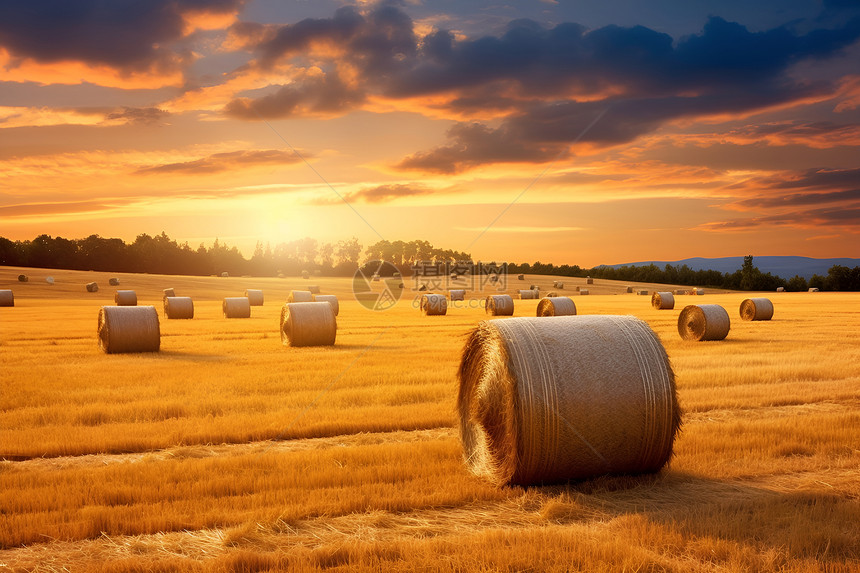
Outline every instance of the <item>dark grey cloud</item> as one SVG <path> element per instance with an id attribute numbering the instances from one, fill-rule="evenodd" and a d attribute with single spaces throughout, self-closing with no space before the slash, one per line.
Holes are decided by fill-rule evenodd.
<path id="1" fill-rule="evenodd" d="M 287 165 L 300 162 L 301 158 L 291 151 L 279 150 L 243 150 L 213 154 L 193 161 L 157 165 L 140 169 L 134 173 L 143 175 L 154 174 L 209 174 L 222 172 L 235 168 L 264 165 Z M 310 157 L 306 153 L 305 157 Z"/>
<path id="2" fill-rule="evenodd" d="M 777 180 L 770 180 L 771 188 L 784 189 L 802 188 L 809 189 L 826 189 L 850 187 L 860 187 L 860 168 L 848 169 L 831 169 L 817 168 L 804 171 L 794 178 Z"/>
<path id="3" fill-rule="evenodd" d="M 811 205 L 821 205 L 835 203 L 855 202 L 860 201 L 860 189 L 813 193 L 797 193 L 781 196 L 772 196 L 749 198 L 737 202 L 732 205 L 742 209 L 767 209 L 783 207 L 793 207 Z"/>
<path id="4" fill-rule="evenodd" d="M 123 120 L 126 124 L 147 125 L 155 125 L 160 123 L 168 117 L 170 113 L 164 110 L 153 107 L 140 108 L 125 107 L 108 113 L 104 116 L 106 120 Z"/>
<path id="5" fill-rule="evenodd" d="M 281 87 L 274 93 L 256 99 L 248 98 L 238 98 L 229 102 L 224 111 L 227 116 L 250 120 L 283 118 L 309 112 L 327 114 L 347 111 L 362 102 L 365 97 L 364 93 L 345 84 L 338 76 L 335 71 L 323 76 L 315 76 L 297 83 Z"/>
<path id="6" fill-rule="evenodd" d="M 45 203 L 30 203 L 4 206 L 0 206 L 0 216 L 7 217 L 80 213 L 98 212 L 112 209 L 132 202 L 127 199 L 113 199 L 108 202 L 98 201 L 61 202 Z"/>
<path id="7" fill-rule="evenodd" d="M 358 200 L 370 203 L 380 203 L 387 202 L 401 198 L 432 194 L 432 190 L 419 185 L 391 184 L 370 187 L 350 193 L 347 197 L 349 201 Z"/>
<path id="8" fill-rule="evenodd" d="M 855 204 L 845 208 L 838 208 L 828 207 L 805 211 L 795 211 L 769 216 L 708 223 L 699 227 L 700 230 L 719 231 L 735 231 L 754 230 L 761 227 L 772 226 L 811 227 L 860 227 L 860 205 Z"/>

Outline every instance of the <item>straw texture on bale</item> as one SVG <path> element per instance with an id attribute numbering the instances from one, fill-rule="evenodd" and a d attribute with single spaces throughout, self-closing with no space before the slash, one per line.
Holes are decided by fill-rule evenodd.
<path id="1" fill-rule="evenodd" d="M 766 298 L 753 298 L 745 299 L 741 304 L 739 310 L 741 319 L 747 321 L 762 321 L 771 320 L 774 313 L 774 308 L 772 302 Z"/>
<path id="2" fill-rule="evenodd" d="M 783 287 L 777 287 L 776 292 L 784 292 L 785 290 L 785 288 Z"/>
<path id="3" fill-rule="evenodd" d="M 302 291 L 294 290 L 290 292 L 287 298 L 287 303 L 309 302 L 313 302 L 315 296 L 309 291 Z"/>
<path id="4" fill-rule="evenodd" d="M 819 292 L 819 288 L 815 287 L 813 287 L 808 289 L 808 292 Z"/>
<path id="5" fill-rule="evenodd" d="M 95 282 L 91 282 L 86 285 L 86 290 L 89 292 L 98 292 L 98 284 Z"/>
<path id="6" fill-rule="evenodd" d="M 172 297 L 163 297 L 163 308 L 166 319 L 192 319 L 194 316 L 194 308 L 192 299 L 189 297 Z"/>
<path id="7" fill-rule="evenodd" d="M 486 313 L 495 316 L 512 316 L 514 312 L 514 299 L 509 295 L 503 294 L 501 295 L 491 295 L 486 298 L 486 305 L 485 309 Z"/>
<path id="8" fill-rule="evenodd" d="M 681 312 L 678 319 L 678 330 L 682 339 L 700 341 L 715 341 L 725 339 L 730 329 L 730 321 L 728 313 L 722 306 L 713 304 L 707 305 L 688 305 Z"/>
<path id="9" fill-rule="evenodd" d="M 525 278 L 523 274 L 520 274 L 517 276 L 518 280 L 525 280 Z"/>
<path id="10" fill-rule="evenodd" d="M 8 289 L 2 289 L 0 292 L 0 307 L 14 307 L 14 295 L 12 290 Z"/>
<path id="11" fill-rule="evenodd" d="M 674 374 L 663 346 L 648 325 L 632 316 L 562 316 L 551 319 L 525 317 L 483 321 L 470 334 L 463 350 L 459 372 L 458 414 L 466 463 L 473 472 L 497 484 L 529 485 L 591 478 L 601 475 L 658 472 L 670 458 L 681 415 L 676 396 Z"/>
<path id="12" fill-rule="evenodd" d="M 244 294 L 249 300 L 250 306 L 263 306 L 264 297 L 262 290 L 254 289 L 246 289 Z"/>
<path id="13" fill-rule="evenodd" d="M 586 279 L 586 284 L 593 284 L 593 279 L 589 277 L 587 278 Z"/>
<path id="14" fill-rule="evenodd" d="M 651 303 L 654 308 L 660 310 L 669 310 L 674 309 L 675 302 L 673 294 L 669 292 L 656 292 L 652 294 Z"/>
<path id="15" fill-rule="evenodd" d="M 338 316 L 339 312 L 339 301 L 335 295 L 316 295 L 313 297 L 313 301 L 318 302 L 326 302 L 330 304 L 335 316 Z"/>
<path id="16" fill-rule="evenodd" d="M 114 277 L 113 277 L 109 279 L 109 285 L 112 286 L 119 286 L 120 282 L 118 278 Z"/>
<path id="17" fill-rule="evenodd" d="M 580 289 L 579 293 L 581 294 L 579 295 L 589 295 L 590 292 L 589 289 Z"/>
<path id="18" fill-rule="evenodd" d="M 222 309 L 224 317 L 229 318 L 250 318 L 251 314 L 251 307 L 249 299 L 246 297 L 227 297 L 223 299 Z"/>
<path id="19" fill-rule="evenodd" d="M 627 286 L 626 288 L 626 292 L 629 293 L 633 293 L 634 291 L 634 290 L 632 286 Z"/>
<path id="20" fill-rule="evenodd" d="M 449 291 L 450 301 L 465 301 L 465 289 L 451 289 Z"/>
<path id="21" fill-rule="evenodd" d="M 521 300 L 532 299 L 538 299 L 538 292 L 531 289 L 522 289 L 517 291 Z"/>
<path id="22" fill-rule="evenodd" d="M 320 286 L 316 285 L 308 285 L 306 290 L 312 294 L 318 294 L 322 291 L 321 290 Z"/>
<path id="23" fill-rule="evenodd" d="M 135 291 L 131 290 L 117 290 L 115 293 L 115 301 L 116 305 L 121 306 L 137 306 L 137 296 Z"/>
<path id="24" fill-rule="evenodd" d="M 154 306 L 127 307 L 115 306 L 105 306 L 100 309 L 98 319 L 98 335 L 99 347 L 107 353 L 157 352 L 160 348 L 160 331 L 158 315 Z"/>
<path id="25" fill-rule="evenodd" d="M 20 274 L 22 275 L 18 275 L 18 281 L 21 282 L 27 282 L 29 281 L 29 277 L 26 275 Z"/>
<path id="26" fill-rule="evenodd" d="M 174 288 L 169 288 L 167 289 L 163 289 L 163 300 L 169 297 L 174 297 L 176 296 Z"/>
<path id="27" fill-rule="evenodd" d="M 420 309 L 423 315 L 436 316 L 446 315 L 447 311 L 447 300 L 445 296 L 440 294 L 423 294 L 420 300 Z"/>
<path id="28" fill-rule="evenodd" d="M 570 297 L 545 297 L 539 301 L 536 312 L 536 316 L 540 317 L 551 316 L 569 316 L 577 314 L 575 303 Z"/>
<path id="29" fill-rule="evenodd" d="M 280 330 L 282 343 L 287 346 L 329 346 L 335 343 L 337 328 L 336 318 L 332 305 L 324 301 L 319 302 L 311 302 L 289 303 L 283 305 L 280 318 Z"/>

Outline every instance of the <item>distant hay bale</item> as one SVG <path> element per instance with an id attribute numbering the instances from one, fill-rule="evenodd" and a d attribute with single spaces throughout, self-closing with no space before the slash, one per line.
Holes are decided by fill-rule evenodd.
<path id="1" fill-rule="evenodd" d="M 311 302 L 289 303 L 283 305 L 280 318 L 280 330 L 282 343 L 286 346 L 300 347 L 305 346 L 329 346 L 335 344 L 337 329 L 335 314 L 332 305 L 327 302 L 322 301 L 318 302 Z"/>
<path id="2" fill-rule="evenodd" d="M 17 276 L 17 278 L 19 282 L 25 283 L 29 281 L 29 277 L 27 275 L 21 274 Z"/>
<path id="3" fill-rule="evenodd" d="M 540 317 L 555 316 L 569 316 L 577 314 L 575 303 L 570 297 L 545 297 L 539 301 L 536 312 L 536 316 Z"/>
<path id="4" fill-rule="evenodd" d="M 246 297 L 227 297 L 223 299 L 222 308 L 223 314 L 225 318 L 250 318 L 251 314 L 251 307 L 249 299 Z"/>
<path id="5" fill-rule="evenodd" d="M 626 292 L 628 293 L 632 293 L 634 292 L 634 288 L 631 286 L 627 286 L 626 288 Z"/>
<path id="6" fill-rule="evenodd" d="M 463 350 L 459 372 L 458 418 L 466 463 L 471 471 L 499 485 L 525 485 L 564 482 L 611 474 L 657 473 L 669 460 L 681 417 L 671 364 L 660 341 L 646 323 L 631 316 L 597 316 L 567 316 L 550 319 L 522 317 L 483 321 L 471 332 Z"/>
<path id="7" fill-rule="evenodd" d="M 808 289 L 808 292 L 820 292 L 819 288 L 815 287 L 812 287 Z"/>
<path id="8" fill-rule="evenodd" d="M 520 300 L 534 299 L 538 299 L 539 295 L 536 291 L 529 289 L 522 289 L 518 290 Z"/>
<path id="9" fill-rule="evenodd" d="M 137 296 L 135 291 L 131 290 L 117 290 L 115 293 L 115 302 L 117 306 L 137 306 Z"/>
<path id="10" fill-rule="evenodd" d="M 437 316 L 446 315 L 447 311 L 447 300 L 445 296 L 440 294 L 423 294 L 420 300 L 420 309 L 423 315 L 432 316 Z"/>
<path id="11" fill-rule="evenodd" d="M 518 280 L 525 280 L 525 278 L 523 274 L 519 274 L 517 277 Z"/>
<path id="12" fill-rule="evenodd" d="M 263 306 L 264 302 L 264 298 L 263 291 L 258 289 L 246 289 L 244 293 L 249 300 L 250 306 Z"/>
<path id="13" fill-rule="evenodd" d="M 292 290 L 287 298 L 287 303 L 313 302 L 314 298 L 314 294 L 310 291 L 306 291 Z"/>
<path id="14" fill-rule="evenodd" d="M 403 284 L 402 282 L 398 284 L 397 288 L 400 289 L 404 289 L 405 287 L 404 282 Z"/>
<path id="15" fill-rule="evenodd" d="M 489 282 L 494 283 L 498 282 L 498 280 L 499 278 L 497 274 L 493 274 L 489 276 Z"/>
<path id="16" fill-rule="evenodd" d="M 166 288 L 168 289 L 163 289 L 163 300 L 169 297 L 176 297 L 175 290 L 174 288 Z"/>
<path id="17" fill-rule="evenodd" d="M 673 294 L 669 292 L 656 292 L 652 294 L 651 303 L 654 308 L 660 310 L 669 310 L 674 309 L 675 300 Z"/>
<path id="18" fill-rule="evenodd" d="M 582 287 L 578 286 L 575 288 L 576 292 L 580 292 L 581 288 Z"/>
<path id="19" fill-rule="evenodd" d="M 698 288 L 696 289 L 695 290 L 695 294 L 699 296 L 701 296 L 705 294 L 705 293 L 704 289 Z"/>
<path id="20" fill-rule="evenodd" d="M 548 291 L 544 296 L 544 298 L 557 297 L 559 296 L 557 292 L 555 291 Z"/>
<path id="21" fill-rule="evenodd" d="M 304 279 L 309 279 L 310 275 L 309 271 L 305 270 L 302 270 L 301 273 L 301 277 Z"/>
<path id="22" fill-rule="evenodd" d="M 377 274 L 373 274 L 372 276 L 372 280 L 373 282 L 377 282 L 380 280 L 380 276 Z"/>
<path id="23" fill-rule="evenodd" d="M 154 306 L 105 306 L 100 309 L 98 319 L 98 335 L 99 347 L 106 353 L 158 352 L 160 348 L 160 331 L 158 315 Z"/>
<path id="24" fill-rule="evenodd" d="M 320 286 L 316 285 L 308 285 L 307 287 L 307 291 L 313 294 L 318 294 L 322 291 L 321 290 Z"/>
<path id="25" fill-rule="evenodd" d="M 118 286 L 121 284 L 120 283 L 119 279 L 115 277 L 111 277 L 109 280 L 109 285 L 112 286 Z"/>
<path id="26" fill-rule="evenodd" d="M 684 289 L 676 289 L 674 292 L 674 294 L 679 295 L 685 295 L 687 291 Z"/>
<path id="27" fill-rule="evenodd" d="M 46 282 L 46 283 L 50 285 L 53 285 L 55 281 L 54 278 L 55 277 L 50 276 L 45 278 Z"/>
<path id="28" fill-rule="evenodd" d="M 332 307 L 335 316 L 338 316 L 339 312 L 339 301 L 335 295 L 314 295 L 313 300 L 315 302 L 328 302 Z"/>
<path id="29" fill-rule="evenodd" d="M 225 271 L 223 272 L 222 272 L 220 276 L 224 278 L 225 278 L 229 277 L 229 273 Z"/>
<path id="30" fill-rule="evenodd" d="M 555 284 L 554 282 L 554 287 L 560 290 L 563 290 L 564 288 L 564 283 L 562 282 L 556 282 Z"/>
<path id="31" fill-rule="evenodd" d="M 715 341 L 725 339 L 730 329 L 730 321 L 728 313 L 722 306 L 713 304 L 705 305 L 688 305 L 680 313 L 677 326 L 681 338 L 685 340 L 706 341 Z"/>
<path id="32" fill-rule="evenodd" d="M 8 289 L 2 289 L 0 292 L 0 307 L 14 307 L 14 295 L 12 290 Z"/>
<path id="33" fill-rule="evenodd" d="M 465 301 L 465 295 L 466 291 L 463 289 L 451 289 L 449 291 L 450 301 Z"/>
<path id="34" fill-rule="evenodd" d="M 99 287 L 97 283 L 95 282 L 91 282 L 86 284 L 86 290 L 89 292 L 98 292 Z"/>
<path id="35" fill-rule="evenodd" d="M 650 294 L 651 293 L 647 290 L 640 290 L 636 293 L 639 295 L 646 296 Z"/>
<path id="36" fill-rule="evenodd" d="M 423 292 L 427 290 L 427 286 L 424 284 L 423 284 L 417 289 L 422 292 Z"/>
<path id="37" fill-rule="evenodd" d="M 539 285 L 531 284 L 529 288 L 532 290 L 538 290 L 540 289 Z"/>
<path id="38" fill-rule="evenodd" d="M 589 295 L 590 293 L 589 289 L 580 289 L 580 295 Z"/>
<path id="39" fill-rule="evenodd" d="M 587 277 L 586 280 L 586 284 L 593 284 L 593 279 L 589 277 Z"/>
<path id="40" fill-rule="evenodd" d="M 509 295 L 503 294 L 501 295 L 491 295 L 486 298 L 486 305 L 485 309 L 486 313 L 495 316 L 512 316 L 514 312 L 514 299 Z"/>
<path id="41" fill-rule="evenodd" d="M 169 319 L 193 319 L 194 315 L 194 307 L 191 297 L 178 297 L 172 296 L 163 298 L 163 306 L 165 317 Z"/>
<path id="42" fill-rule="evenodd" d="M 785 288 L 783 287 L 777 287 L 776 292 L 784 292 L 785 290 Z"/>
<path id="43" fill-rule="evenodd" d="M 741 304 L 739 310 L 741 319 L 747 321 L 762 321 L 771 320 L 774 313 L 774 308 L 772 303 L 768 298 L 755 298 L 745 299 Z"/>

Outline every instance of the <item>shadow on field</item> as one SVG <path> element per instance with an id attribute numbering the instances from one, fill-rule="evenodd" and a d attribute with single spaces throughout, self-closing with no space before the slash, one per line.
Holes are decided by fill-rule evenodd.
<path id="1" fill-rule="evenodd" d="M 166 350 L 161 349 L 158 353 L 153 353 L 153 358 L 163 360 L 178 360 L 197 363 L 204 362 L 223 362 L 229 360 L 231 357 L 220 354 L 206 354 Z"/>

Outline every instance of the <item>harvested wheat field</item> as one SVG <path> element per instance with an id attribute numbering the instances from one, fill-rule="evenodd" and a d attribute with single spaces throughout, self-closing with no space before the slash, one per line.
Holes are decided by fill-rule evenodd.
<path id="1" fill-rule="evenodd" d="M 317 278 L 321 293 L 339 297 L 335 346 L 286 347 L 281 343 L 278 318 L 291 290 L 304 290 L 302 278 L 187 277 L 0 268 L 0 289 L 14 289 L 15 306 L 0 309 L 0 571 L 495 571 L 850 572 L 860 566 L 860 293 L 767 293 L 776 309 L 772 321 L 735 321 L 736 309 L 751 293 L 706 291 L 705 297 L 678 295 L 675 310 L 656 310 L 621 283 L 595 279 L 590 296 L 576 299 L 577 315 L 634 315 L 659 336 L 673 367 L 682 420 L 670 463 L 657 475 L 603 477 L 552 486 L 497 486 L 468 471 L 457 427 L 457 373 L 466 337 L 487 315 L 480 304 L 492 291 L 449 303 L 446 316 L 422 317 L 410 289 L 390 311 L 370 311 L 353 299 L 350 279 Z M 156 306 L 160 321 L 159 352 L 108 354 L 99 349 L 96 330 L 100 307 L 113 305 L 113 291 L 86 292 L 88 282 L 107 284 L 111 275 L 137 294 L 139 306 Z M 731 330 L 724 341 L 682 341 L 676 324 L 681 309 L 695 302 L 733 308 Z M 263 289 L 267 301 L 244 320 L 225 319 L 221 300 L 250 288 Z M 167 287 L 194 299 L 193 320 L 166 320 L 159 304 Z M 514 317 L 535 317 L 538 300 L 515 300 Z M 557 278 L 526 275 L 526 280 L 547 289 Z M 633 289 L 674 290 L 678 285 L 642 285 Z M 564 277 L 566 288 L 585 285 L 585 279 Z M 520 282 L 510 277 L 507 294 Z M 19 273 L 33 280 L 19 284 Z"/>

